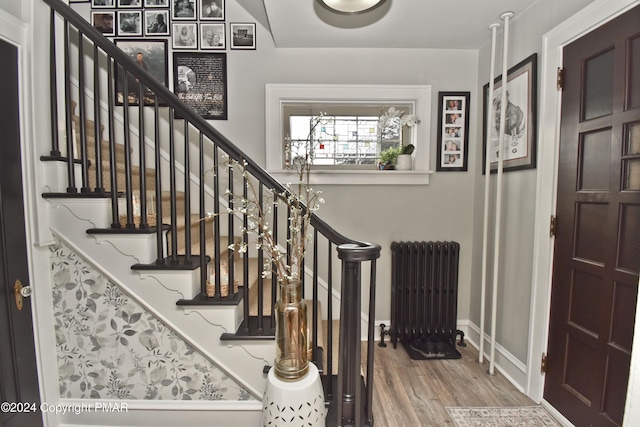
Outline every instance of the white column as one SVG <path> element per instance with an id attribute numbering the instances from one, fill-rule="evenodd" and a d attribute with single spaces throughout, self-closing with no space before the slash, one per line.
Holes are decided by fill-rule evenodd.
<path id="1" fill-rule="evenodd" d="M 479 363 L 483 364 L 484 350 L 485 319 L 486 303 L 486 292 L 488 239 L 488 235 L 490 195 L 490 168 L 491 162 L 490 158 L 491 148 L 491 130 L 492 108 L 488 104 L 486 110 L 486 128 L 485 167 L 485 183 L 484 206 L 483 243 L 482 268 L 481 297 L 480 331 L 479 348 Z M 490 97 L 494 90 L 495 58 L 497 30 L 501 24 L 495 23 L 489 26 L 492 33 L 489 86 L 488 91 Z"/>
<path id="2" fill-rule="evenodd" d="M 489 375 L 495 375 L 495 354 L 496 334 L 497 302 L 499 279 L 500 247 L 501 233 L 502 189 L 503 166 L 504 160 L 504 152 L 503 148 L 504 144 L 507 100 L 508 48 L 509 26 L 509 21 L 513 14 L 512 12 L 504 12 L 500 18 L 504 20 L 503 62 L 500 120 L 499 132 L 496 201 L 496 226 L 494 248 L 493 281 L 492 296 L 492 310 L 491 343 Z"/>

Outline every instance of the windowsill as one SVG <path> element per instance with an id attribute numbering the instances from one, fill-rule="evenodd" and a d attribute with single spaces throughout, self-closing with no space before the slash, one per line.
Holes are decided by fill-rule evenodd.
<path id="1" fill-rule="evenodd" d="M 334 169 L 332 170 L 319 170 L 311 171 L 310 178 L 311 185 L 428 185 L 429 181 L 429 176 L 434 172 L 429 170 L 352 170 L 338 171 Z M 281 182 L 286 183 L 296 183 L 298 180 L 298 175 L 295 171 L 281 170 L 269 170 L 268 172 L 275 178 Z"/>

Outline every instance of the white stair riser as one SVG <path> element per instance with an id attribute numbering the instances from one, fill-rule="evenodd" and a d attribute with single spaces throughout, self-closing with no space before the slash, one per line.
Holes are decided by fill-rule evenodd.
<path id="1" fill-rule="evenodd" d="M 145 272 L 145 280 L 139 272 L 131 270 L 131 265 L 139 262 L 130 255 L 133 251 L 126 246 L 131 242 L 125 239 L 112 240 L 106 235 L 102 240 L 102 244 L 97 244 L 93 236 L 86 235 L 85 229 L 92 227 L 85 218 L 77 213 L 89 210 L 80 203 L 75 203 L 73 209 L 61 207 L 51 210 L 51 225 L 53 233 L 64 240 L 69 247 L 89 262 L 110 280 L 118 285 L 128 294 L 155 316 L 165 323 L 197 350 L 210 359 L 231 377 L 241 384 L 259 400 L 266 386 L 266 376 L 261 372 L 265 365 L 272 364 L 275 356 L 275 346 L 273 341 L 246 341 L 229 343 L 220 341 L 221 334 L 225 332 L 233 333 L 236 329 L 231 318 L 238 322 L 237 306 L 216 307 L 216 311 L 204 309 L 202 314 L 199 309 L 178 307 L 176 301 L 182 298 L 192 298 L 196 295 L 183 295 L 189 289 L 193 289 L 193 284 L 178 286 L 169 283 L 177 279 L 168 273 L 166 281 L 162 271 L 154 272 L 150 282 L 150 273 Z M 220 315 L 220 320 L 213 315 Z"/>
<path id="2" fill-rule="evenodd" d="M 52 193 L 66 193 L 68 186 L 67 169 L 67 163 L 60 161 L 47 161 L 42 163 L 45 172 L 46 188 L 41 189 L 43 192 Z M 82 186 L 81 165 L 75 165 L 74 170 L 74 177 L 75 187 L 79 189 Z"/>

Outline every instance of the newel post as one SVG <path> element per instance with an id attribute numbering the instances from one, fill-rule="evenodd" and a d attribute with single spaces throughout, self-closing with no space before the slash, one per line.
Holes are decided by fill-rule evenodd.
<path id="1" fill-rule="evenodd" d="M 344 244 L 337 247 L 338 256 L 342 261 L 342 282 L 340 316 L 339 349 L 340 354 L 337 390 L 335 398 L 336 410 L 330 412 L 336 414 L 335 425 L 340 426 L 373 426 L 373 420 L 371 404 L 373 385 L 373 365 L 374 357 L 372 345 L 374 341 L 375 283 L 376 261 L 380 255 L 381 247 L 376 244 Z M 360 375 L 361 355 L 361 321 L 362 301 L 361 264 L 367 261 L 371 263 L 369 309 L 367 365 L 367 372 L 366 379 Z"/>

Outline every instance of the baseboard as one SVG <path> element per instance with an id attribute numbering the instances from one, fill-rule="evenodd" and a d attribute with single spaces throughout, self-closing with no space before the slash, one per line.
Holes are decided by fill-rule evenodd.
<path id="1" fill-rule="evenodd" d="M 526 365 L 519 360 L 512 354 L 498 343 L 496 343 L 495 350 L 495 358 L 494 365 L 497 371 L 506 377 L 520 392 L 525 393 L 526 377 Z M 458 321 L 458 325 L 462 331 L 462 324 L 466 330 L 466 341 L 479 350 L 480 334 L 480 328 L 474 323 L 468 320 Z M 490 349 L 490 337 L 484 333 L 484 349 Z M 485 350 L 483 357 L 489 360 L 488 355 Z"/>
<path id="2" fill-rule="evenodd" d="M 95 426 L 114 427 L 171 427 L 175 426 L 188 427 L 228 427 L 260 425 L 262 414 L 262 401 L 241 401 L 233 402 L 215 401 L 211 402 L 195 401 L 141 401 L 131 400 L 127 401 L 119 400 L 92 401 L 69 399 L 62 399 L 54 405 L 47 405 L 44 409 L 50 412 L 58 412 L 61 427 Z"/>
<path id="3" fill-rule="evenodd" d="M 551 414 L 558 423 L 564 427 L 574 427 L 574 425 L 567 419 L 555 408 L 549 403 L 543 399 L 540 405 Z"/>
<path id="4" fill-rule="evenodd" d="M 496 343 L 496 353 L 495 368 L 520 391 L 524 393 L 526 381 L 526 365 L 520 361 L 503 347 Z M 471 345 L 479 351 L 480 333 L 479 327 L 469 320 L 457 320 L 457 327 L 464 335 L 465 342 Z M 376 320 L 375 324 L 377 330 L 383 324 L 388 328 L 391 323 L 389 320 Z M 484 338 L 485 340 L 484 348 L 490 348 L 490 338 L 485 334 Z M 376 336 L 376 340 L 380 339 L 379 332 Z M 365 335 L 362 340 L 367 340 Z M 485 352 L 485 359 L 488 356 Z"/>

